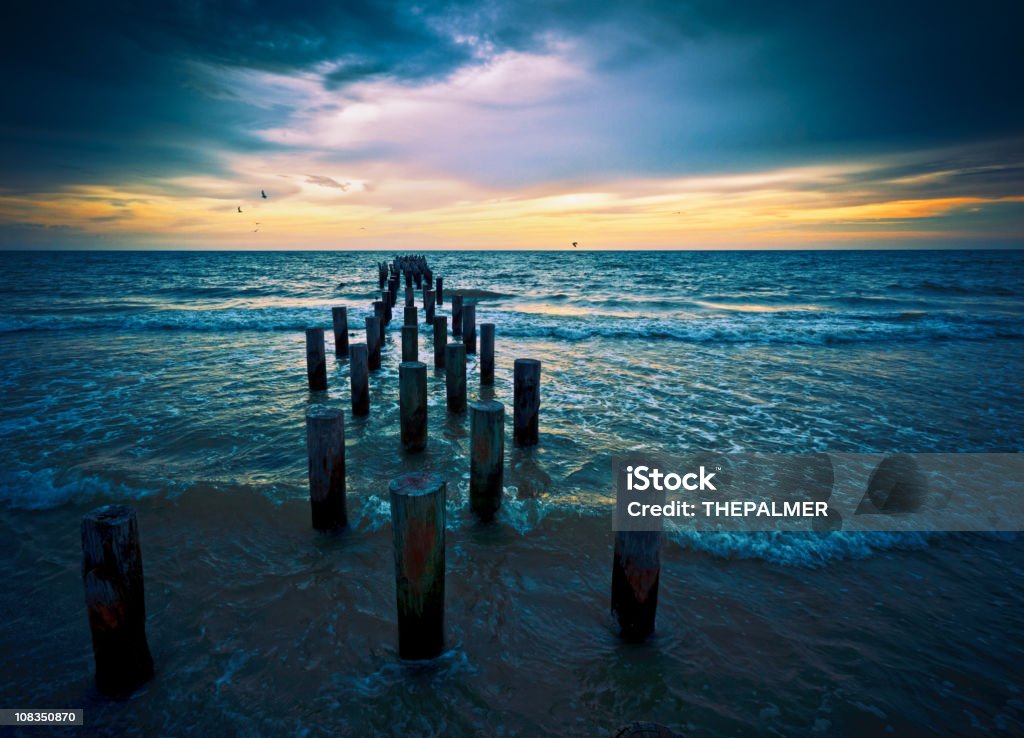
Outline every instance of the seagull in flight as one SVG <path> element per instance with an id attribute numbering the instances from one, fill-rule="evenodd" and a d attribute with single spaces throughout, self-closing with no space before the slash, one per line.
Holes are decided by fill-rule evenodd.
<path id="1" fill-rule="evenodd" d="M 574 241 L 573 243 L 572 241 L 572 245 L 575 249 L 578 245 L 578 242 Z"/>
<path id="2" fill-rule="evenodd" d="M 268 197 L 265 191 L 261 189 L 260 191 L 263 199 L 268 199 Z"/>
<path id="3" fill-rule="evenodd" d="M 243 212 L 240 206 L 237 207 L 237 212 L 240 213 L 242 213 Z"/>

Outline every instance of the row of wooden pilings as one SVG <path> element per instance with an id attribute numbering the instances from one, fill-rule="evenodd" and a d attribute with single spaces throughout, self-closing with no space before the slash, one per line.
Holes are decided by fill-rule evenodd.
<path id="1" fill-rule="evenodd" d="M 459 293 L 452 294 L 452 341 L 448 341 L 447 316 L 436 315 L 436 306 L 444 304 L 443 278 L 433 276 L 424 257 L 400 257 L 377 266 L 381 299 L 373 302 L 374 314 L 365 318 L 366 343 L 349 344 L 347 308 L 332 308 L 336 357 L 349 359 L 352 415 L 369 414 L 368 372 L 380 370 L 380 354 L 403 275 L 406 282 L 399 389 L 401 445 L 408 454 L 422 451 L 427 445 L 427 397 L 426 364 L 418 360 L 418 315 L 413 284 L 420 284 L 426 324 L 432 327 L 435 369 L 445 369 L 447 412 L 460 414 L 466 410 L 466 353 L 476 353 L 476 305 L 466 304 Z M 116 505 L 97 508 L 82 519 L 83 578 L 96 666 L 96 683 L 102 693 L 126 694 L 153 676 L 153 664 L 146 640 L 141 551 L 135 510 Z M 447 482 L 441 474 L 413 471 L 389 482 L 396 584 L 400 658 L 429 660 L 444 649 L 445 523 Z M 611 609 L 618 632 L 625 640 L 641 640 L 653 632 L 660 573 L 661 533 L 616 532 L 614 546 Z M 347 526 L 344 412 L 317 404 L 306 412 L 310 494 L 313 526 L 319 530 L 336 530 Z M 482 520 L 490 521 L 500 508 L 504 475 L 504 404 L 493 400 L 468 403 L 471 419 L 469 508 Z M 514 360 L 514 443 L 521 446 L 532 446 L 539 440 L 540 362 L 532 359 Z M 306 330 L 307 376 L 311 392 L 328 389 L 323 328 Z M 480 384 L 485 387 L 494 383 L 494 323 L 480 325 Z"/>

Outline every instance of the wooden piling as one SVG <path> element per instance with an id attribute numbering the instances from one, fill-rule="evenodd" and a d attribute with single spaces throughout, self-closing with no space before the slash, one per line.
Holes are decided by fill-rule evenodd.
<path id="1" fill-rule="evenodd" d="M 447 405 L 448 412 L 459 413 L 464 412 L 466 408 L 466 360 L 465 345 L 461 343 L 448 343 L 445 350 L 446 387 Z"/>
<path id="2" fill-rule="evenodd" d="M 397 278 L 393 278 L 388 282 L 388 287 L 390 302 L 390 307 L 393 308 L 396 306 L 397 298 L 397 294 L 399 286 L 399 281 Z"/>
<path id="3" fill-rule="evenodd" d="M 153 663 L 145 632 L 146 621 L 143 568 L 136 513 L 131 507 L 120 505 L 109 505 L 94 509 L 81 519 L 82 575 L 94 656 L 96 685 L 101 693 L 116 696 L 127 695 L 154 676 Z"/>
<path id="4" fill-rule="evenodd" d="M 410 287 L 406 289 L 405 296 L 405 307 L 415 306 L 415 294 L 414 289 Z"/>
<path id="5" fill-rule="evenodd" d="M 495 336 L 495 324 L 491 323 L 482 323 L 480 326 L 480 353 L 479 364 L 480 380 L 481 386 L 490 386 L 494 384 L 494 358 Z"/>
<path id="6" fill-rule="evenodd" d="M 441 369 L 445 368 L 445 351 L 447 344 L 447 316 L 435 316 L 433 323 L 433 337 L 434 359 L 434 365 L 436 369 Z"/>
<path id="7" fill-rule="evenodd" d="M 384 306 L 384 312 L 385 324 L 390 324 L 392 317 L 392 313 L 390 301 L 390 293 L 386 290 L 382 290 L 380 299 Z"/>
<path id="8" fill-rule="evenodd" d="M 375 316 L 369 316 L 365 318 L 366 332 L 366 343 L 368 351 L 368 369 L 372 371 L 380 369 L 381 365 L 381 352 L 380 325 L 378 318 Z"/>
<path id="9" fill-rule="evenodd" d="M 405 451 L 410 452 L 422 451 L 427 445 L 427 403 L 426 364 L 415 360 L 402 361 L 399 366 L 401 442 Z"/>
<path id="10" fill-rule="evenodd" d="M 382 301 L 373 301 L 374 315 L 378 319 L 379 337 L 379 341 L 381 349 L 383 348 L 386 338 L 386 327 L 387 325 L 385 303 Z"/>
<path id="11" fill-rule="evenodd" d="M 464 304 L 462 316 L 462 340 L 466 347 L 466 354 L 476 354 L 476 321 L 475 304 Z"/>
<path id="12" fill-rule="evenodd" d="M 492 519 L 500 506 L 502 497 L 504 461 L 504 405 L 496 400 L 474 402 L 470 404 L 471 416 L 471 451 L 469 497 L 471 511 L 487 522 Z"/>
<path id="13" fill-rule="evenodd" d="M 332 307 L 332 320 L 333 326 L 336 357 L 347 357 L 349 353 L 349 345 L 347 307 Z"/>
<path id="14" fill-rule="evenodd" d="M 418 320 L 418 311 L 414 304 L 411 306 L 407 305 L 404 309 L 404 318 L 403 325 L 416 325 Z"/>
<path id="15" fill-rule="evenodd" d="M 403 325 L 401 329 L 402 343 L 402 362 L 414 362 L 418 361 L 418 327 L 415 323 L 411 325 Z"/>
<path id="16" fill-rule="evenodd" d="M 435 292 L 428 288 L 424 290 L 423 297 L 425 317 L 425 325 L 433 325 L 435 314 Z"/>
<path id="17" fill-rule="evenodd" d="M 370 401 L 368 375 L 368 344 L 358 343 L 350 345 L 350 381 L 352 412 L 353 416 L 364 416 L 369 414 L 370 406 Z"/>
<path id="18" fill-rule="evenodd" d="M 308 384 L 310 392 L 323 391 L 327 389 L 327 382 L 326 359 L 324 343 L 324 332 L 322 328 L 307 328 L 305 333 L 306 337 L 306 351 Z"/>
<path id="19" fill-rule="evenodd" d="M 437 305 L 444 305 L 443 281 L 443 277 L 437 277 L 436 280 L 436 289 L 435 287 Z"/>
<path id="20" fill-rule="evenodd" d="M 538 442 L 540 397 L 541 365 L 540 361 L 531 359 L 516 359 L 514 363 L 514 443 L 521 446 L 536 445 Z"/>
<path id="21" fill-rule="evenodd" d="M 463 296 L 455 293 L 452 297 L 452 335 L 455 337 L 461 337 L 462 333 L 463 309 Z"/>
<path id="22" fill-rule="evenodd" d="M 310 408 L 306 415 L 309 484 L 313 527 L 318 530 L 331 530 L 347 526 L 346 499 L 344 414 L 340 409 L 321 407 Z"/>
<path id="23" fill-rule="evenodd" d="M 660 574 L 661 554 L 661 531 L 616 531 L 614 539 L 614 549 L 611 611 L 620 636 L 625 640 L 634 641 L 642 640 L 654 632 Z"/>
<path id="24" fill-rule="evenodd" d="M 444 649 L 445 533 L 446 482 L 440 475 L 427 472 L 412 472 L 391 480 L 389 487 L 393 534 L 399 637 L 399 654 L 402 659 L 417 660 L 437 657 Z"/>

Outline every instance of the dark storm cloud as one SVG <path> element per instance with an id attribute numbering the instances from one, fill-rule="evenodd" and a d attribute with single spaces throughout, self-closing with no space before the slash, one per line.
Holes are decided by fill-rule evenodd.
<path id="1" fill-rule="evenodd" d="M 1024 20 L 1024 4 L 1016 2 L 937 3 L 679 2 L 675 0 L 547 2 L 369 2 L 18 3 L 5 7 L 0 42 L 6 89 L 0 99 L 0 147 L 7 188 L 42 189 L 68 182 L 136 179 L 198 172 L 217 173 L 218 153 L 274 148 L 252 132 L 286 124 L 293 111 L 288 105 L 262 105 L 208 75 L 210 66 L 319 75 L 325 90 L 339 90 L 359 80 L 388 77 L 410 85 L 443 78 L 483 54 L 542 49 L 554 39 L 570 39 L 580 64 L 607 81 L 587 120 L 571 121 L 603 143 L 590 173 L 681 173 L 786 164 L 802 160 L 1014 137 L 1024 132 L 1024 46 L 1017 36 Z M 525 160 L 517 178 L 564 176 L 581 168 L 580 158 L 539 152 L 535 167 Z"/>

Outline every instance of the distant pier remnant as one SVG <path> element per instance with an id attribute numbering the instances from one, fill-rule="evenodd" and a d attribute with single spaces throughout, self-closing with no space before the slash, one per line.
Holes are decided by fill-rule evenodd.
<path id="1" fill-rule="evenodd" d="M 513 434 L 515 445 L 526 446 L 538 444 L 541 371 L 541 361 L 530 359 L 515 359 L 514 364 L 514 413 Z"/>
<path id="2" fill-rule="evenodd" d="M 368 368 L 372 371 L 380 369 L 381 365 L 381 352 L 380 323 L 378 318 L 374 316 L 369 316 L 365 319 L 368 356 Z"/>
<path id="3" fill-rule="evenodd" d="M 491 323 L 482 323 L 480 326 L 480 353 L 479 364 L 480 382 L 481 386 L 490 386 L 494 384 L 494 359 L 495 337 L 495 324 Z"/>
<path id="4" fill-rule="evenodd" d="M 95 674 L 97 688 L 104 694 L 115 696 L 127 695 L 154 676 L 153 663 L 145 632 L 145 613 L 143 569 L 136 513 L 130 506 L 109 505 L 94 509 L 81 519 L 82 575 L 96 669 Z"/>
<path id="5" fill-rule="evenodd" d="M 448 343 L 445 350 L 447 408 L 449 412 L 458 413 L 464 412 L 466 408 L 466 355 L 464 343 Z"/>
<path id="6" fill-rule="evenodd" d="M 401 331 L 402 341 L 402 362 L 418 361 L 418 327 L 416 324 L 408 325 L 402 325 Z"/>
<path id="7" fill-rule="evenodd" d="M 462 340 L 466 347 L 466 354 L 476 354 L 476 308 L 475 304 L 470 303 L 464 305 L 462 315 Z"/>
<path id="8" fill-rule="evenodd" d="M 364 416 L 369 414 L 370 406 L 370 401 L 368 375 L 368 348 L 366 344 L 358 343 L 350 346 L 350 381 L 352 410 L 353 416 Z"/>
<path id="9" fill-rule="evenodd" d="M 422 451 L 427 446 L 427 400 L 426 365 L 420 361 L 411 360 L 402 362 L 399 366 L 400 426 L 401 440 L 404 450 L 408 452 Z"/>
<path id="10" fill-rule="evenodd" d="M 394 551 L 399 637 L 399 654 L 402 659 L 419 660 L 437 657 L 444 649 L 445 532 L 446 481 L 439 475 L 423 472 L 413 472 L 392 480 L 389 485 Z"/>
<path id="11" fill-rule="evenodd" d="M 309 480 L 313 527 L 318 530 L 332 530 L 347 525 L 346 499 L 344 413 L 337 408 L 315 407 L 308 410 L 306 415 Z"/>
<path id="12" fill-rule="evenodd" d="M 485 521 L 491 520 L 500 507 L 503 489 L 504 451 L 504 405 L 497 401 L 491 400 L 470 403 L 471 421 L 471 446 L 469 495 L 471 511 Z"/>
<path id="13" fill-rule="evenodd" d="M 436 299 L 438 305 L 444 305 L 443 290 L 443 277 L 436 277 Z"/>
<path id="14" fill-rule="evenodd" d="M 305 332 L 306 342 L 307 373 L 309 390 L 314 392 L 327 390 L 327 382 L 326 359 L 324 343 L 324 332 L 322 328 L 307 328 Z"/>
<path id="15" fill-rule="evenodd" d="M 616 623 L 619 635 L 626 641 L 641 641 L 654 632 L 661 564 L 661 531 L 616 531 L 614 541 L 614 554 L 612 576 L 611 612 Z"/>
<path id="16" fill-rule="evenodd" d="M 433 323 L 434 366 L 437 369 L 445 368 L 445 352 L 447 344 L 447 316 L 435 316 Z"/>
<path id="17" fill-rule="evenodd" d="M 335 343 L 335 353 L 336 357 L 347 357 L 349 353 L 348 320 L 346 307 L 332 307 L 332 319 Z"/>
<path id="18" fill-rule="evenodd" d="M 461 337 L 462 333 L 463 309 L 463 296 L 455 293 L 452 297 L 452 333 L 454 337 Z"/>

